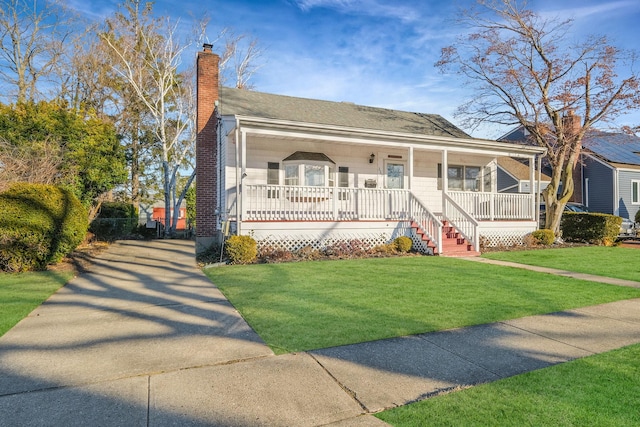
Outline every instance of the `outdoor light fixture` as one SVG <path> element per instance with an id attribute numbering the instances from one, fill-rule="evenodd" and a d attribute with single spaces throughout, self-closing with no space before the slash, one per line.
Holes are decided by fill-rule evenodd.
<path id="1" fill-rule="evenodd" d="M 369 158 L 369 162 L 370 164 L 373 163 L 375 158 L 375 154 L 373 153 L 372 153 Z"/>

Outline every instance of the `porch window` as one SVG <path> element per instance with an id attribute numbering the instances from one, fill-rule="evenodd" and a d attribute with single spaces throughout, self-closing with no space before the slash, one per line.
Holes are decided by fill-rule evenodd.
<path id="1" fill-rule="evenodd" d="M 466 166 L 465 169 L 465 174 L 464 189 L 467 191 L 480 191 L 480 177 L 481 167 L 474 167 Z"/>
<path id="2" fill-rule="evenodd" d="M 632 200 L 632 204 L 640 204 L 640 181 L 634 181 L 636 180 L 632 181 L 631 180 Z"/>
<path id="3" fill-rule="evenodd" d="M 347 167 L 339 167 L 338 170 L 338 186 L 341 187 L 348 187 L 349 185 L 349 168 Z"/>
<path id="4" fill-rule="evenodd" d="M 464 167 L 462 166 L 453 166 L 449 165 L 447 173 L 448 179 L 448 190 L 461 191 L 465 188 L 464 187 L 463 175 Z"/>
<path id="5" fill-rule="evenodd" d="M 305 173 L 305 185 L 310 186 L 325 186 L 325 167 L 320 165 L 304 165 Z"/>
<path id="6" fill-rule="evenodd" d="M 448 186 L 448 190 L 455 191 L 472 191 L 477 192 L 482 191 L 491 192 L 491 175 L 487 168 L 476 166 L 449 165 L 447 170 Z M 438 164 L 437 173 L 438 174 L 437 189 L 442 191 L 442 164 Z"/>
<path id="7" fill-rule="evenodd" d="M 285 185 L 299 186 L 335 186 L 335 163 L 323 153 L 296 152 L 283 160 L 285 167 Z"/>
<path id="8" fill-rule="evenodd" d="M 285 165 L 285 185 L 299 185 L 299 165 L 295 164 L 293 165 Z"/>
<path id="9" fill-rule="evenodd" d="M 267 169 L 267 185 L 280 185 L 280 172 L 279 163 L 275 162 L 268 162 Z M 279 198 L 279 191 L 274 189 L 269 189 L 267 193 L 267 198 Z"/>
<path id="10" fill-rule="evenodd" d="M 349 187 L 349 167 L 338 167 L 338 187 L 346 188 Z M 338 190 L 338 200 L 349 200 L 349 194 L 348 190 Z"/>
<path id="11" fill-rule="evenodd" d="M 279 163 L 275 162 L 268 162 L 267 173 L 267 184 L 270 185 L 278 185 L 280 184 L 279 175 Z"/>

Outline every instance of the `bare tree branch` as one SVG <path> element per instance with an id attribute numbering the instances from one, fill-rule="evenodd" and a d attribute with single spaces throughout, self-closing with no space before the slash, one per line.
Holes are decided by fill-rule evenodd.
<path id="1" fill-rule="evenodd" d="M 553 168 L 551 183 L 543 193 L 547 204 L 547 227 L 557 231 L 564 206 L 573 194 L 573 169 L 577 162 L 584 134 L 598 122 L 610 122 L 622 113 L 640 107 L 640 76 L 632 70 L 635 53 L 624 52 L 608 44 L 606 37 L 591 37 L 581 42 L 571 43 L 567 41 L 572 20 L 547 19 L 526 8 L 526 2 L 515 0 L 478 0 L 480 10 L 465 10 L 460 23 L 471 30 L 458 38 L 456 44 L 442 49 L 441 58 L 436 64 L 442 71 L 455 73 L 463 77 L 474 91 L 474 96 L 458 108 L 456 115 L 463 118 L 465 126 L 473 129 L 484 123 L 522 126 L 531 134 L 531 142 L 546 148 L 549 161 Z M 616 72 L 625 60 L 631 65 L 627 77 L 619 78 Z M 582 118 L 577 124 L 575 114 Z"/>

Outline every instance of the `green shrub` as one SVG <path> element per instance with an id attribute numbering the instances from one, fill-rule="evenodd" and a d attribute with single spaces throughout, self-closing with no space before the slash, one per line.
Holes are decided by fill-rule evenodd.
<path id="1" fill-rule="evenodd" d="M 50 185 L 20 183 L 14 185 L 0 195 L 0 270 L 8 272 L 16 272 L 45 269 L 47 265 L 57 263 L 65 256 L 71 253 L 84 239 L 87 231 L 88 214 L 78 199 L 68 190 Z"/>
<path id="2" fill-rule="evenodd" d="M 563 238 L 568 241 L 589 243 L 609 246 L 615 242 L 619 234 L 622 218 L 614 215 L 595 213 L 588 213 L 566 212 L 562 215 L 561 226 L 563 233 Z"/>
<path id="3" fill-rule="evenodd" d="M 132 203 L 124 202 L 102 202 L 98 216 L 101 218 L 127 218 L 138 219 L 138 211 Z"/>
<path id="4" fill-rule="evenodd" d="M 640 210 L 638 210 L 635 215 L 634 221 L 636 222 L 640 222 Z"/>
<path id="5" fill-rule="evenodd" d="M 535 243 L 539 245 L 543 245 L 547 246 L 553 244 L 555 240 L 555 235 L 553 231 L 548 229 L 541 229 L 535 231 L 531 233 L 532 238 L 533 238 Z"/>
<path id="6" fill-rule="evenodd" d="M 401 236 L 394 239 L 394 244 L 398 252 L 405 253 L 410 251 L 412 247 L 413 244 L 412 239 L 406 236 Z"/>
<path id="7" fill-rule="evenodd" d="M 226 240 L 226 252 L 231 264 L 246 264 L 253 263 L 257 257 L 257 243 L 251 236 L 243 236 L 233 235 Z"/>

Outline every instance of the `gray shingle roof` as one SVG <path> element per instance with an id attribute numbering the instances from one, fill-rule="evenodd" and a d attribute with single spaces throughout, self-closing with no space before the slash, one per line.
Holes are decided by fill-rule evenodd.
<path id="1" fill-rule="evenodd" d="M 258 92 L 223 87 L 220 91 L 219 109 L 221 115 L 236 115 L 305 123 L 321 124 L 351 128 L 425 135 L 464 138 L 471 137 L 437 114 L 424 114 L 358 105 L 352 103 L 327 101 L 269 94 Z"/>
<path id="2" fill-rule="evenodd" d="M 283 160 L 284 161 L 290 161 L 307 160 L 323 162 L 327 162 L 335 164 L 336 163 L 323 153 L 307 152 L 297 151 Z"/>

